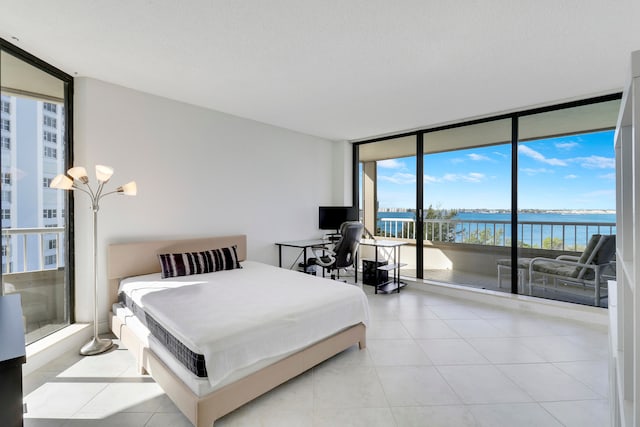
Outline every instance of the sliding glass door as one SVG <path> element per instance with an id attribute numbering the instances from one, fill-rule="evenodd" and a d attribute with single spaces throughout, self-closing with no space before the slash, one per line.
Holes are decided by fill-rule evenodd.
<path id="1" fill-rule="evenodd" d="M 424 263 L 423 278 L 435 281 L 460 284 L 495 290 L 498 283 L 496 260 L 510 257 L 511 233 L 510 215 L 511 201 L 511 119 L 504 119 L 424 133 L 424 222 L 425 238 L 422 252 Z"/>
<path id="2" fill-rule="evenodd" d="M 607 306 L 607 280 L 613 274 L 614 242 L 594 249 L 590 244 L 596 236 L 615 236 L 615 157 L 613 139 L 619 104 L 618 99 L 606 102 L 584 105 L 523 116 L 519 120 L 518 163 L 518 233 L 518 258 L 523 267 L 527 260 L 537 257 L 544 258 L 534 261 L 532 278 L 529 271 L 521 269 L 521 292 L 541 297 L 590 305 Z M 578 263 L 572 264 L 584 255 L 581 262 L 590 263 L 589 257 L 601 264 L 597 272 L 592 268 L 580 269 Z M 560 257 L 562 262 L 548 261 Z"/>

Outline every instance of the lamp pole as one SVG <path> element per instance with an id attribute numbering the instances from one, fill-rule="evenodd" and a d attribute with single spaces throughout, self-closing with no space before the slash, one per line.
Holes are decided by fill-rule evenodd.
<path id="1" fill-rule="evenodd" d="M 91 187 L 84 167 L 73 167 L 67 171 L 67 175 L 61 174 L 55 177 L 51 182 L 50 187 L 59 189 L 70 190 L 78 190 L 87 194 L 90 198 L 93 215 L 93 246 L 92 250 L 93 264 L 93 292 L 94 310 L 93 317 L 94 335 L 92 339 L 80 349 L 80 355 L 95 355 L 105 352 L 113 346 L 113 341 L 108 338 L 100 338 L 98 324 L 98 277 L 97 254 L 97 236 L 99 204 L 100 199 L 107 195 L 115 193 L 132 196 L 137 194 L 137 187 L 134 181 L 119 187 L 114 191 L 102 194 L 104 184 L 108 182 L 113 173 L 113 169 L 106 166 L 96 165 L 96 176 L 99 183 L 95 193 Z"/>
<path id="2" fill-rule="evenodd" d="M 90 194 L 91 198 L 93 215 L 93 280 L 94 320 L 94 335 L 91 341 L 86 344 L 81 348 L 80 353 L 82 355 L 93 355 L 103 353 L 113 346 L 112 340 L 108 338 L 99 338 L 98 317 L 98 279 L 97 256 L 97 231 L 98 221 L 99 201 L 102 183 L 99 188 L 98 193 L 94 195 Z"/>

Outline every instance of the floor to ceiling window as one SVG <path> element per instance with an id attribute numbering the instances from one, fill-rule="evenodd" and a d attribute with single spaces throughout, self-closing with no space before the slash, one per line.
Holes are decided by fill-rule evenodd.
<path id="1" fill-rule="evenodd" d="M 616 230 L 614 130 L 620 104 L 618 100 L 584 105 L 526 115 L 519 118 L 518 135 L 518 259 L 521 266 L 528 264 L 530 272 L 520 269 L 521 281 L 528 285 L 521 291 L 536 296 L 607 307 L 607 294 L 606 283 L 613 273 L 613 267 Z M 599 265 L 598 270 L 580 265 L 594 262 Z M 533 261 L 533 269 L 528 260 L 535 257 L 542 258 Z"/>
<path id="2" fill-rule="evenodd" d="M 403 263 L 401 274 L 412 277 L 416 274 L 415 254 L 416 228 L 416 205 L 417 175 L 416 136 L 409 136 L 372 143 L 362 147 L 359 153 L 360 167 L 361 215 L 367 234 L 374 236 L 402 240 L 412 244 L 401 248 Z M 379 256 L 387 262 L 391 262 L 391 250 L 380 249 Z M 372 248 L 362 247 L 363 257 L 367 259 L 372 258 Z"/>
<path id="3" fill-rule="evenodd" d="M 1 127 L 1 159 L 2 197 L 1 201 L 2 233 L 2 284 L 0 294 L 18 293 L 21 297 L 27 344 L 60 329 L 72 321 L 72 293 L 70 252 L 69 216 L 71 203 L 69 194 L 49 188 L 50 181 L 69 167 L 71 153 L 70 122 L 72 78 L 0 39 Z"/>
<path id="4" fill-rule="evenodd" d="M 359 200 L 365 224 L 377 238 L 403 239 L 410 245 L 403 251 L 404 275 L 430 281 L 452 283 L 493 290 L 527 294 L 579 303 L 606 306 L 606 282 L 613 275 L 614 258 L 610 250 L 615 242 L 615 194 L 613 135 L 620 99 L 619 94 L 431 129 L 420 130 L 401 137 L 390 137 L 356 143 L 358 165 L 354 165 L 360 177 Z M 614 236 L 601 239 L 601 247 L 589 258 L 590 243 L 595 246 L 594 236 Z M 581 266 L 585 262 L 600 263 L 597 269 Z M 553 276 L 555 266 L 546 262 L 559 264 L 558 277 Z M 535 272 L 530 274 L 531 262 L 535 257 Z M 579 264 L 568 264 L 570 258 Z"/>
<path id="5" fill-rule="evenodd" d="M 511 120 L 503 119 L 425 133 L 424 138 L 424 217 L 426 238 L 423 249 L 425 279 L 489 288 L 488 283 L 497 283 L 497 272 L 494 259 L 509 257 L 511 233 L 510 215 L 511 195 Z"/>

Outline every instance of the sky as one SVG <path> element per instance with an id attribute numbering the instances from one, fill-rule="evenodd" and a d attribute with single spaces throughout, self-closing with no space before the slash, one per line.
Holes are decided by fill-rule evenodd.
<path id="1" fill-rule="evenodd" d="M 604 131 L 595 133 L 545 139 L 518 143 L 518 155 L 519 209 L 615 209 L 615 157 L 613 145 L 614 131 Z M 424 159 L 424 205 L 447 209 L 510 209 L 511 163 L 511 145 L 507 144 L 426 155 Z M 381 208 L 396 207 L 415 208 L 416 174 L 415 157 L 378 161 L 378 199 Z"/>

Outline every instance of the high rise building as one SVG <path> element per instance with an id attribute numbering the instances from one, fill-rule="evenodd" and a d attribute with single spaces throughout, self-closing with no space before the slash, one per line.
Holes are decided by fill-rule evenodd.
<path id="1" fill-rule="evenodd" d="M 56 269 L 64 265 L 63 240 L 64 214 L 64 193 L 49 188 L 50 181 L 64 169 L 64 107 L 61 103 L 34 99 L 26 96 L 1 95 L 1 189 L 2 253 L 2 273 L 13 273 Z"/>

